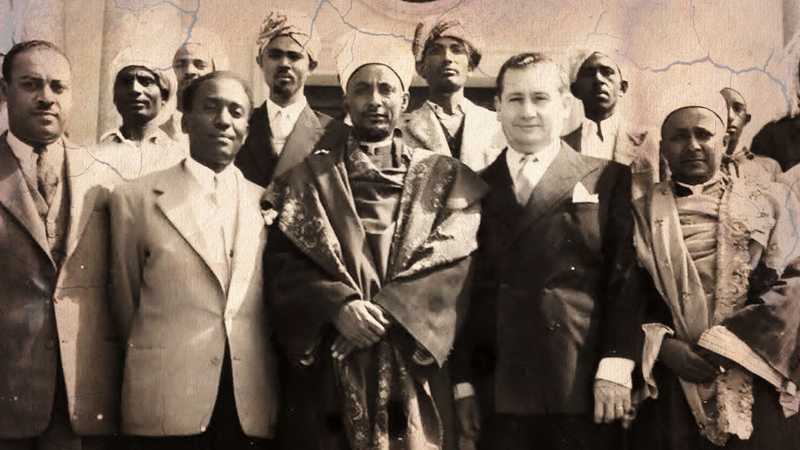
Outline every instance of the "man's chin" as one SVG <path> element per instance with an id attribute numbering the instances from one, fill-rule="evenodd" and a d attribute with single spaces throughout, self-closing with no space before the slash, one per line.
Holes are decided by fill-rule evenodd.
<path id="1" fill-rule="evenodd" d="M 388 127 L 377 127 L 371 126 L 369 127 L 355 126 L 354 129 L 359 139 L 370 142 L 374 142 L 381 141 L 387 138 L 392 134 Z"/>

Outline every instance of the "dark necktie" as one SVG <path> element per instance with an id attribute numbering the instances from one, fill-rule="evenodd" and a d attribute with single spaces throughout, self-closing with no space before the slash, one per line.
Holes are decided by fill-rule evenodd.
<path id="1" fill-rule="evenodd" d="M 59 172 L 54 161 L 54 153 L 45 146 L 36 146 L 33 150 L 37 157 L 37 187 L 39 192 L 45 201 L 48 207 L 51 207 L 59 182 Z"/>

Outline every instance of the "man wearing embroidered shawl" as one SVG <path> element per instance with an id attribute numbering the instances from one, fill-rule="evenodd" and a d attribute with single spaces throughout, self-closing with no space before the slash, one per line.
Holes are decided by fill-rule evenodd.
<path id="1" fill-rule="evenodd" d="M 314 151 L 305 161 L 275 180 L 265 196 L 265 220 L 278 225 L 266 253 L 269 294 L 278 341 L 290 362 L 291 381 L 304 389 L 287 389 L 287 403 L 299 411 L 292 420 L 305 421 L 305 434 L 286 437 L 288 448 L 413 449 L 440 449 L 452 445 L 442 428 L 441 407 L 453 398 L 439 398 L 436 388 L 466 307 L 468 285 L 480 216 L 479 202 L 486 188 L 483 182 L 466 166 L 451 157 L 406 145 L 396 131 L 401 112 L 406 106 L 414 65 L 402 40 L 356 35 L 345 44 L 352 50 L 338 60 L 340 78 L 345 94 L 345 107 L 352 119 L 354 129 L 334 146 Z"/>
<path id="2" fill-rule="evenodd" d="M 672 180 L 659 183 L 646 196 L 634 202 L 636 229 L 634 240 L 640 262 L 650 275 L 650 290 L 642 365 L 645 396 L 658 399 L 642 402 L 634 432 L 635 448 L 660 449 L 779 449 L 800 448 L 795 427 L 785 417 L 797 411 L 798 398 L 794 394 L 798 380 L 797 335 L 800 312 L 796 277 L 785 267 L 799 255 L 797 198 L 781 185 L 766 183 L 747 177 L 731 177 L 720 172 L 721 159 L 727 143 L 723 121 L 713 110 L 693 105 L 673 111 L 662 124 L 660 149 L 671 170 Z"/>

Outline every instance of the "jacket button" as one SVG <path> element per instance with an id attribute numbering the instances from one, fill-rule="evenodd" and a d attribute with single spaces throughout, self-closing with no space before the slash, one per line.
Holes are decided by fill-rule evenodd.
<path id="1" fill-rule="evenodd" d="M 551 324 L 547 327 L 550 331 L 554 331 L 560 327 L 560 324 L 556 321 L 554 321 L 550 323 Z"/>

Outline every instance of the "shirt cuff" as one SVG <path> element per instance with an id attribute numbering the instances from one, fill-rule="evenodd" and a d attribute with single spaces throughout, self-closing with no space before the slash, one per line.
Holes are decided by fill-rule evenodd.
<path id="1" fill-rule="evenodd" d="M 632 389 L 632 373 L 635 365 L 634 361 L 626 358 L 612 357 L 605 357 L 600 360 L 595 378 L 612 382 L 626 387 Z"/>
<path id="2" fill-rule="evenodd" d="M 453 387 L 453 391 L 454 399 L 458 400 L 469 397 L 475 396 L 475 391 L 473 385 L 470 383 L 464 382 L 462 383 L 458 383 Z"/>

